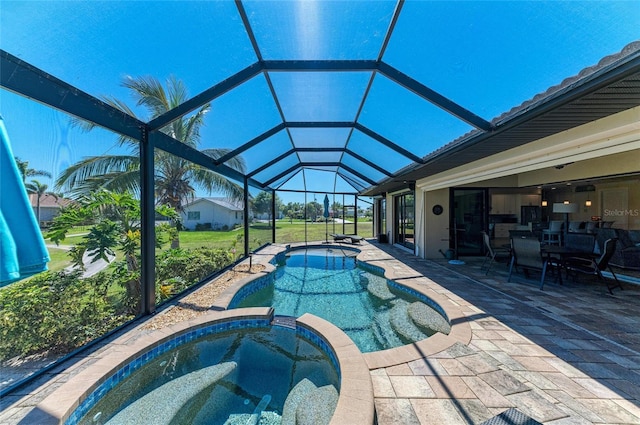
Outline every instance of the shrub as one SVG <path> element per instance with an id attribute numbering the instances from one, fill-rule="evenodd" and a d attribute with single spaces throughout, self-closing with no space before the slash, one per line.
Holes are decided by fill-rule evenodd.
<path id="1" fill-rule="evenodd" d="M 61 271 L 56 273 L 46 272 L 24 281 L 17 282 L 0 290 L 0 359 L 3 361 L 18 355 L 26 355 L 49 350 L 56 353 L 66 353 L 105 333 L 130 319 L 131 316 L 118 315 L 107 302 L 105 285 L 102 278 L 79 279 L 79 272 L 68 273 Z"/>
<path id="2" fill-rule="evenodd" d="M 156 294 L 159 301 L 166 298 L 167 294 L 176 294 L 202 280 L 207 276 L 231 264 L 235 259 L 231 253 L 226 249 L 218 248 L 201 247 L 194 249 L 175 249 L 164 251 L 156 256 Z"/>
<path id="3" fill-rule="evenodd" d="M 198 231 L 207 231 L 212 230 L 212 228 L 211 223 L 197 223 L 195 227 L 195 230 Z"/>

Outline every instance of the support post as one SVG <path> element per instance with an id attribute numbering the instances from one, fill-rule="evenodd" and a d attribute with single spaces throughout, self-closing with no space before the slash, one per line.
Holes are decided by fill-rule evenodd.
<path id="1" fill-rule="evenodd" d="M 276 243 L 276 193 L 275 188 L 272 192 L 272 201 L 271 205 L 272 215 L 272 243 Z"/>
<path id="2" fill-rule="evenodd" d="M 243 183 L 243 208 L 244 212 L 243 216 L 244 236 L 244 255 L 245 257 L 249 255 L 249 201 L 248 184 L 248 180 L 245 176 Z"/>
<path id="3" fill-rule="evenodd" d="M 358 230 L 357 226 L 358 222 L 358 197 L 356 194 L 354 197 L 354 234 L 356 235 L 358 234 Z"/>
<path id="4" fill-rule="evenodd" d="M 154 144 L 152 140 L 149 136 L 148 128 L 146 125 L 141 128 L 140 151 L 141 225 L 141 304 L 141 313 L 147 315 L 155 312 L 155 211 L 154 186 Z"/>

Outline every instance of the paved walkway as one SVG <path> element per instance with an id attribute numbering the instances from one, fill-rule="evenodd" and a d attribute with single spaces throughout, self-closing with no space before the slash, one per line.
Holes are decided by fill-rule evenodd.
<path id="1" fill-rule="evenodd" d="M 439 284 L 450 297 L 461 305 L 470 321 L 473 336 L 469 346 L 458 345 L 425 359 L 371 372 L 379 425 L 444 424 L 479 424 L 512 407 L 539 422 L 550 424 L 640 424 L 640 287 L 627 285 L 610 296 L 601 281 L 565 282 L 563 286 L 547 283 L 543 292 L 539 290 L 537 276 L 529 280 L 519 275 L 508 284 L 506 264 L 498 264 L 487 277 L 480 269 L 481 260 L 465 259 L 466 265 L 451 265 L 444 261 L 426 261 L 387 245 L 379 246 L 407 266 Z"/>
<path id="2" fill-rule="evenodd" d="M 625 285 L 625 290 L 609 295 L 604 285 L 598 281 L 566 282 L 562 286 L 549 282 L 541 292 L 535 277 L 529 281 L 519 274 L 511 283 L 506 283 L 507 267 L 499 263 L 487 277 L 480 269 L 481 259 L 465 259 L 465 265 L 451 265 L 444 260 L 426 261 L 386 244 L 366 243 L 362 247 L 369 254 L 391 261 L 400 274 L 411 275 L 421 274 L 439 286 L 441 292 L 464 311 L 473 333 L 469 346 L 458 343 L 443 351 L 419 360 L 371 371 L 379 425 L 478 424 L 505 412 L 520 413 L 544 424 L 640 424 L 640 287 Z M 76 364 L 66 369 L 61 367 L 20 392 L 6 397 L 0 403 L 0 424 L 17 424 L 46 395 L 77 372 Z M 77 359 L 77 365 L 85 363 Z"/>

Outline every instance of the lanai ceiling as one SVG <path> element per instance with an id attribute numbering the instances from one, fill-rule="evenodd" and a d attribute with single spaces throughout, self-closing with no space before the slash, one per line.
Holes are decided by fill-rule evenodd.
<path id="1" fill-rule="evenodd" d="M 32 2 L 2 1 L 1 86 L 130 137 L 140 138 L 140 127 L 146 128 L 157 147 L 179 155 L 240 181 L 247 177 L 251 186 L 264 189 L 341 192 L 373 195 L 392 190 L 418 178 L 632 106 L 640 105 L 639 47 L 636 43 L 619 52 L 636 38 L 640 12 L 631 2 L 502 2 L 352 1 L 76 2 Z M 162 116 L 135 119 L 115 111 L 98 100 L 106 95 L 127 100 L 128 95 L 119 84 L 124 75 L 180 78 L 193 96 L 186 102 Z M 187 149 L 158 131 L 177 117 L 188 115 L 210 101 L 211 106 L 198 150 Z M 228 160 L 241 155 L 248 167 L 245 176 L 226 166 Z M 215 160 L 200 152 L 212 148 L 228 148 L 229 153 Z M 594 22 L 617 30 L 610 32 L 592 31 Z M 625 71 L 613 73 L 623 63 Z M 593 106 L 585 109 L 585 99 Z"/>

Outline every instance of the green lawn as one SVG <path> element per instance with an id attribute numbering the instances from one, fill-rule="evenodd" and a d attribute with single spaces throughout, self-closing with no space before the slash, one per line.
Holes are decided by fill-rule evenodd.
<path id="1" fill-rule="evenodd" d="M 62 249 L 54 248 L 48 248 L 49 255 L 51 260 L 48 264 L 48 269 L 53 272 L 61 270 L 69 265 L 70 265 L 70 258 L 67 251 Z"/>
<path id="2" fill-rule="evenodd" d="M 306 222 L 299 220 L 290 221 L 287 219 L 276 222 L 276 242 L 280 243 L 305 242 L 305 232 L 307 241 L 324 241 L 327 233 L 343 233 L 350 234 L 354 233 L 354 223 L 345 224 L 344 230 L 342 223 L 328 223 L 326 227 L 324 222 Z M 180 231 L 180 248 L 191 249 L 204 246 L 231 249 L 235 245 L 236 250 L 241 254 L 244 246 L 243 241 L 244 233 L 243 229 L 234 229 L 226 231 Z M 255 249 L 271 241 L 272 230 L 269 223 L 257 223 L 250 226 L 249 233 L 250 249 Z M 50 258 L 49 269 L 53 271 L 61 270 L 69 265 L 70 260 L 65 249 L 49 248 Z M 358 235 L 366 237 L 372 237 L 372 221 L 358 221 Z M 83 236 L 71 236 L 60 242 L 63 245 L 73 246 L 82 241 Z M 87 233 L 89 228 L 81 228 L 78 233 Z M 169 243 L 163 245 L 163 249 L 168 249 Z M 333 239 L 329 235 L 329 240 Z"/>

